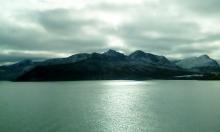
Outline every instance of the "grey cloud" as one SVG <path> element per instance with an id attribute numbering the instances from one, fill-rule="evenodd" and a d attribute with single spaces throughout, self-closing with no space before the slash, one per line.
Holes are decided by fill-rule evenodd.
<path id="1" fill-rule="evenodd" d="M 22 53 L 11 53 L 9 54 L 0 54 L 0 66 L 1 64 L 1 63 L 10 62 L 15 62 L 20 61 L 26 59 L 40 60 L 48 58 L 49 57 L 43 56 L 42 56 L 39 54 L 33 55 Z"/>
<path id="2" fill-rule="evenodd" d="M 209 53 L 209 51 L 212 51 L 216 49 L 216 47 L 211 46 L 207 46 L 206 42 L 205 44 L 204 44 L 202 45 L 201 45 L 197 46 L 199 45 L 194 46 L 184 45 L 177 47 L 176 46 L 173 50 L 173 52 L 177 53 L 188 54 L 193 54 L 191 53 L 196 54 L 200 54 Z M 203 48 L 203 47 L 203 45 L 204 45 L 204 47 L 207 47 L 205 48 Z"/>
<path id="3" fill-rule="evenodd" d="M 25 49 L 38 48 L 44 45 L 40 44 L 43 38 L 44 39 L 44 34 L 40 32 L 30 29 L 26 29 L 21 27 L 17 27 L 12 25 L 4 25 L 0 26 L 0 48 L 6 48 L 21 49 Z M 40 39 L 38 38 L 42 38 L 42 39 Z"/>
<path id="4" fill-rule="evenodd" d="M 67 50 L 71 52 L 79 51 L 85 49 L 85 51 L 89 51 L 86 49 L 97 48 L 104 45 L 105 41 L 102 37 L 91 37 L 82 33 L 81 28 L 87 24 L 91 24 L 94 22 L 84 20 L 80 20 L 72 18 L 69 14 L 70 10 L 57 9 L 55 10 L 48 10 L 39 12 L 39 11 L 29 13 L 27 17 L 31 20 L 27 21 L 36 25 L 41 26 L 47 30 L 45 31 L 38 30 L 31 28 L 26 28 L 18 26 L 12 25 L 4 25 L 0 26 L 0 43 L 1 43 L 0 47 L 3 49 L 11 49 L 42 50 L 55 50 L 59 49 L 62 52 Z M 56 34 L 53 33 L 56 32 Z"/>
<path id="5" fill-rule="evenodd" d="M 216 34 L 208 34 L 203 37 L 200 39 L 199 38 L 197 42 L 201 43 L 204 42 L 209 42 L 220 41 L 220 34 L 218 33 Z"/>
<path id="6" fill-rule="evenodd" d="M 135 49 L 142 49 L 146 51 L 150 52 L 159 53 L 157 54 L 173 52 L 172 49 L 186 44 L 189 45 L 196 42 L 196 38 L 200 36 L 198 26 L 194 23 L 184 22 L 177 20 L 164 19 L 160 21 L 159 21 L 155 18 L 153 19 L 149 18 L 145 18 L 144 20 L 143 16 L 140 20 L 136 20 L 136 22 L 132 23 L 126 24 L 118 28 L 118 30 L 110 30 L 106 31 L 108 35 L 109 34 L 120 36 L 125 42 L 128 46 L 128 47 L 132 47 Z M 145 34 L 145 33 L 149 33 L 150 34 Z"/>
<path id="7" fill-rule="evenodd" d="M 83 9 L 53 7 L 52 5 L 47 5 L 48 8 L 37 7 L 33 9 L 22 8 L 15 3 L 8 9 L 4 6 L 5 12 L 1 12 L 0 21 L 0 53 L 4 50 L 18 50 L 20 53 L 1 54 L 0 61 L 10 60 L 11 61 L 29 57 L 35 59 L 53 57 L 48 54 L 27 54 L 22 51 L 46 51 L 56 53 L 66 53 L 68 54 L 82 52 L 101 52 L 110 48 L 127 52 L 138 49 L 159 54 L 172 55 L 180 54 L 183 56 L 187 56 L 191 54 L 211 54 L 216 56 L 216 52 L 220 47 L 210 45 L 216 41 L 220 41 L 220 31 L 217 31 L 217 33 L 201 32 L 201 24 L 204 22 L 199 20 L 200 17 L 209 22 L 212 22 L 209 15 L 217 21 L 220 20 L 218 13 L 220 8 L 218 8 L 219 2 L 218 0 L 201 1 L 197 0 L 184 0 L 186 1 L 173 0 L 163 1 L 161 0 L 157 3 L 152 3 L 146 0 L 142 3 L 136 4 L 120 4 L 108 2 L 108 3 L 95 1 L 87 5 Z M 109 46 L 107 40 L 109 36 L 114 36 L 122 40 L 126 46 L 123 47 Z M 20 11 L 18 14 L 14 12 L 16 7 L 16 11 Z M 218 25 L 218 23 L 213 23 L 211 24 Z M 24 4 L 26 0 L 22 0 Z M 114 20 L 117 23 L 114 25 Z M 44 4 L 48 4 L 46 1 Z"/>
<path id="8" fill-rule="evenodd" d="M 182 1 L 177 1 L 177 3 L 182 4 L 180 5 L 184 6 L 189 9 L 193 11 L 196 11 L 198 13 L 202 13 L 208 15 L 214 15 L 219 14 L 220 8 L 219 9 L 220 1 L 218 0 L 207 0 L 203 1 L 199 0 L 184 0 Z"/>
<path id="9" fill-rule="evenodd" d="M 71 10 L 65 9 L 51 9 L 53 10 L 39 11 L 34 12 L 31 14 L 32 19 L 34 19 L 42 26 L 51 33 L 58 33 L 58 35 L 67 34 L 71 33 L 77 35 L 75 34 L 79 33 L 82 26 L 90 25 L 95 24 L 92 20 L 89 20 L 83 19 L 82 15 L 81 17 L 78 11 Z"/>

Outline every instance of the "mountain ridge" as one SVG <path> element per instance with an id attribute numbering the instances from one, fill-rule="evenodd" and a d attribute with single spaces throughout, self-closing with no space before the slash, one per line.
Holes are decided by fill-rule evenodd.
<path id="1" fill-rule="evenodd" d="M 210 69 L 215 69 L 220 67 L 220 66 L 217 61 L 211 58 L 207 55 L 203 55 L 196 57 L 186 58 L 176 62 L 175 64 L 182 68 L 190 70 L 190 69 L 196 71 L 198 71 L 205 68 L 209 68 L 207 70 L 208 72 L 213 71 Z M 211 70 L 208 70 L 209 69 Z"/>
<path id="2" fill-rule="evenodd" d="M 138 50 L 128 55 L 118 52 L 111 49 L 103 53 L 81 53 L 69 56 L 70 57 L 62 58 L 49 59 L 44 61 L 38 62 L 30 62 L 25 65 L 19 69 L 19 73 L 15 73 L 11 75 L 11 77 L 4 78 L 3 75 L 7 75 L 7 73 L 11 73 L 13 71 L 1 70 L 11 66 L 0 67 L 0 80 L 32 81 L 54 81 L 77 80 L 102 80 L 109 79 L 113 80 L 118 79 L 130 79 L 134 80 L 139 79 L 190 79 L 189 76 L 192 79 L 203 79 L 203 74 L 207 79 L 211 77 L 214 78 L 218 78 L 220 71 L 219 64 L 215 64 L 215 60 L 206 55 L 195 57 L 190 59 L 189 58 L 178 61 L 173 62 L 166 58 L 167 57 L 144 52 L 140 50 Z M 190 67 L 185 67 L 185 65 L 179 65 L 187 62 L 189 60 L 194 60 L 190 63 Z M 198 65 L 201 59 L 201 67 L 197 67 L 192 66 L 192 64 Z M 205 63 L 209 64 L 211 61 L 215 67 L 211 67 Z M 200 75 L 195 77 L 191 75 Z M 212 76 L 215 75 L 215 77 Z"/>

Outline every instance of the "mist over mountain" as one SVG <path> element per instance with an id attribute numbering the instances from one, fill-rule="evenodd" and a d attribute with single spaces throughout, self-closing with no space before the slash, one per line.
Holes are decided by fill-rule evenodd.
<path id="1" fill-rule="evenodd" d="M 208 76 L 213 76 L 218 77 L 220 71 L 220 67 L 218 63 L 213 59 L 206 55 L 201 56 L 197 57 L 188 58 L 176 61 L 171 61 L 164 56 L 155 55 L 150 53 L 146 53 L 140 50 L 138 50 L 128 55 L 110 49 L 103 53 L 81 53 L 70 56 L 66 58 L 60 58 L 50 59 L 39 62 L 35 62 L 28 60 L 22 61 L 12 65 L 4 66 L 0 66 L 0 79 L 3 80 L 31 81 L 54 81 L 77 80 L 100 80 L 131 79 L 135 80 L 144 79 L 186 79 L 185 76 L 188 79 L 205 79 L 201 77 Z"/>
<path id="2" fill-rule="evenodd" d="M 198 57 L 185 58 L 187 59 L 180 60 L 175 63 L 177 65 L 182 68 L 200 72 L 202 71 L 205 72 L 214 72 L 219 69 L 219 65 L 217 61 L 211 58 L 207 55 L 202 55 Z"/>
<path id="3" fill-rule="evenodd" d="M 1 66 L 0 67 L 0 80 L 11 80 L 15 79 L 20 75 L 21 75 L 25 72 L 29 70 L 33 65 L 34 67 L 34 63 L 30 60 L 24 60 L 22 61 L 21 61 L 17 63 L 11 65 Z"/>

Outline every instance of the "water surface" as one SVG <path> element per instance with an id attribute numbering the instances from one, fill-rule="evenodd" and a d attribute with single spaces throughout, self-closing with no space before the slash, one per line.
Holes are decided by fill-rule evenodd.
<path id="1" fill-rule="evenodd" d="M 220 132 L 220 82 L 214 81 L 79 81 L 75 82 L 18 82 L 0 82 L 0 132 L 68 132 L 72 131 L 77 132 Z"/>

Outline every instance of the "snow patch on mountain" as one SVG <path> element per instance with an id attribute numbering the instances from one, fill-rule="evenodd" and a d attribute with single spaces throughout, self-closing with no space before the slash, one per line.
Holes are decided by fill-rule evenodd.
<path id="1" fill-rule="evenodd" d="M 121 53 L 111 49 L 109 50 L 108 51 L 103 53 L 103 55 L 110 57 L 114 57 L 121 58 L 127 57 L 125 55 Z"/>
<path id="2" fill-rule="evenodd" d="M 207 55 L 201 55 L 203 56 L 195 57 L 187 58 L 176 62 L 176 66 L 177 65 L 180 67 L 187 69 L 197 68 L 204 67 L 219 67 L 219 64 L 215 60 L 211 58 Z"/>
<path id="3" fill-rule="evenodd" d="M 176 65 L 168 60 L 166 57 L 162 56 L 160 56 L 148 53 L 143 52 L 143 51 L 138 50 L 134 52 L 128 56 L 129 59 L 135 61 L 137 61 L 150 64 L 155 65 L 161 66 L 165 66 L 176 67 Z"/>

